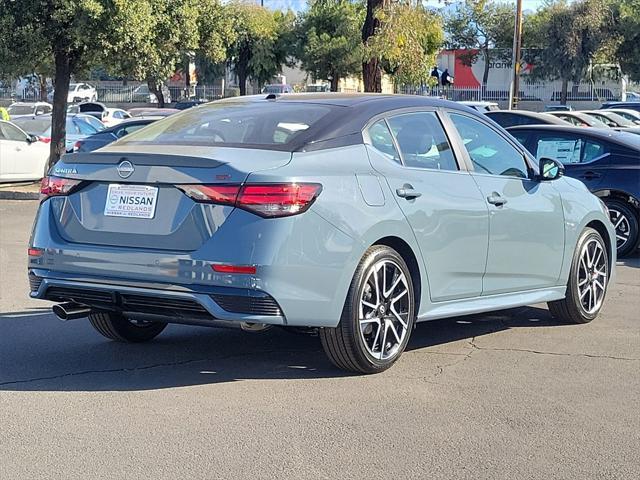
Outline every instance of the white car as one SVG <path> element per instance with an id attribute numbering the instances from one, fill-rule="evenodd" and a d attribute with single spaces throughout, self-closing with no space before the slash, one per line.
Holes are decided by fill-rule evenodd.
<path id="1" fill-rule="evenodd" d="M 500 109 L 499 104 L 495 102 L 481 101 L 461 101 L 458 103 L 465 105 L 478 111 L 483 113 L 489 111 L 494 111 Z"/>
<path id="2" fill-rule="evenodd" d="M 123 121 L 132 117 L 127 111 L 121 109 L 115 108 L 107 108 L 101 120 L 105 126 L 110 127 L 117 125 Z"/>
<path id="3" fill-rule="evenodd" d="M 631 109 L 615 108 L 610 109 L 606 109 L 606 111 L 612 112 L 617 114 L 635 123 L 636 124 L 640 125 L 640 112 Z"/>
<path id="4" fill-rule="evenodd" d="M 86 83 L 70 83 L 67 99 L 67 103 L 91 102 L 95 102 L 98 97 L 96 88 Z M 53 103 L 54 90 L 51 90 L 47 96 L 48 101 Z"/>
<path id="5" fill-rule="evenodd" d="M 35 116 L 50 113 L 52 113 L 52 105 L 45 102 L 15 102 L 10 105 L 7 110 L 11 119 L 27 116 Z"/>
<path id="6" fill-rule="evenodd" d="M 41 141 L 35 136 L 29 134 L 10 122 L 0 120 L 0 182 L 38 180 L 46 175 L 46 168 L 49 156 L 50 148 L 49 144 Z"/>

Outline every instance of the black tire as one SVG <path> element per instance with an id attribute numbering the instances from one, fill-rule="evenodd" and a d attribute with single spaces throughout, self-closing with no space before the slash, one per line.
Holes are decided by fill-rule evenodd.
<path id="1" fill-rule="evenodd" d="M 626 223 L 622 223 L 620 227 L 625 228 L 628 224 L 628 232 L 628 237 L 626 242 L 617 248 L 617 253 L 620 258 L 634 252 L 640 238 L 638 212 L 629 203 L 616 199 L 605 199 L 604 201 L 611 214 L 611 218 L 612 222 L 618 219 L 614 216 L 616 212 L 625 217 Z M 615 233 L 618 234 L 618 229 Z"/>
<path id="2" fill-rule="evenodd" d="M 102 335 L 107 338 L 115 341 L 131 343 L 136 343 L 148 341 L 154 338 L 164 330 L 167 324 L 160 322 L 145 322 L 141 324 L 137 324 L 130 321 L 121 314 L 114 312 L 94 312 L 89 315 L 89 320 L 92 326 Z"/>
<path id="3" fill-rule="evenodd" d="M 397 360 L 405 349 L 414 326 L 416 317 L 414 289 L 410 272 L 403 258 L 392 248 L 382 245 L 377 245 L 369 248 L 365 253 L 357 268 L 351 283 L 338 327 L 332 328 L 319 328 L 319 334 L 324 351 L 335 366 L 341 369 L 365 374 L 382 372 L 392 366 Z M 367 287 L 367 282 L 372 266 L 383 260 L 389 260 L 399 267 L 405 277 L 408 296 L 406 303 L 407 327 L 401 342 L 394 346 L 395 353 L 387 359 L 376 359 L 368 350 L 361 335 L 359 313 L 360 300 Z M 381 346 L 383 353 L 385 347 Z"/>
<path id="4" fill-rule="evenodd" d="M 583 305 L 580 299 L 580 293 L 578 285 L 578 270 L 580 263 L 580 258 L 584 245 L 588 242 L 594 239 L 598 241 L 603 251 L 605 265 L 606 265 L 607 279 L 604 286 L 605 288 L 603 302 L 606 297 L 606 291 L 610 274 L 609 257 L 605 242 L 597 231 L 591 228 L 587 228 L 582 232 L 573 255 L 572 261 L 565 298 L 557 301 L 548 302 L 548 307 L 550 312 L 554 317 L 562 322 L 580 324 L 588 323 L 595 319 L 601 310 L 602 304 L 598 307 L 596 311 L 588 312 Z"/>

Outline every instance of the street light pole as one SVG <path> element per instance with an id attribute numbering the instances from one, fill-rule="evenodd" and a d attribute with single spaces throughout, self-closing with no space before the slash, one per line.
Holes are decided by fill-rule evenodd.
<path id="1" fill-rule="evenodd" d="M 521 55 L 522 20 L 522 0 L 517 0 L 514 30 L 513 50 L 512 59 L 512 77 L 510 85 L 509 100 L 508 110 L 517 108 L 519 92 L 520 69 Z"/>

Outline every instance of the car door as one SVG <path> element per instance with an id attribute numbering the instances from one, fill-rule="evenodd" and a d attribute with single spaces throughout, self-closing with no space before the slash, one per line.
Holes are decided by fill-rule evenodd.
<path id="1" fill-rule="evenodd" d="M 482 290 L 482 277 L 484 272 L 487 252 L 488 226 L 488 212 L 480 192 L 466 169 L 459 166 L 438 114 L 434 111 L 409 112 L 378 119 L 365 132 L 370 161 L 373 168 L 384 176 L 396 201 L 414 232 L 422 255 L 429 281 L 430 297 L 433 302 L 480 296 Z"/>
<path id="2" fill-rule="evenodd" d="M 0 122 L 0 136 L 2 144 L 0 153 L 3 165 L 3 173 L 9 177 L 17 179 L 24 178 L 41 178 L 44 169 L 42 149 L 28 141 L 28 135 L 18 128 L 6 122 Z"/>
<path id="3" fill-rule="evenodd" d="M 538 132 L 531 140 L 531 151 L 538 160 L 545 157 L 560 161 L 565 167 L 565 175 L 579 179 L 592 191 L 597 190 L 605 181 L 610 165 L 610 152 L 607 144 L 585 136 L 566 132 Z"/>
<path id="4" fill-rule="evenodd" d="M 485 121 L 460 112 L 450 112 L 449 117 L 459 136 L 473 169 L 471 175 L 481 191 L 489 212 L 489 243 L 486 269 L 483 281 L 483 295 L 489 295 L 548 287 L 557 284 L 563 259 L 564 245 L 564 218 L 560 194 L 551 182 L 543 182 L 536 179 L 532 166 L 528 164 L 524 154 L 508 137 Z"/>

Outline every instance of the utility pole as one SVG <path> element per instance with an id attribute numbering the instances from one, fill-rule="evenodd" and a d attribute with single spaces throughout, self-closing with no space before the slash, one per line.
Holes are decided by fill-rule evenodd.
<path id="1" fill-rule="evenodd" d="M 518 103 L 519 89 L 521 53 L 522 27 L 522 0 L 517 0 L 514 30 L 513 50 L 512 61 L 512 78 L 510 86 L 508 110 L 517 108 Z"/>

